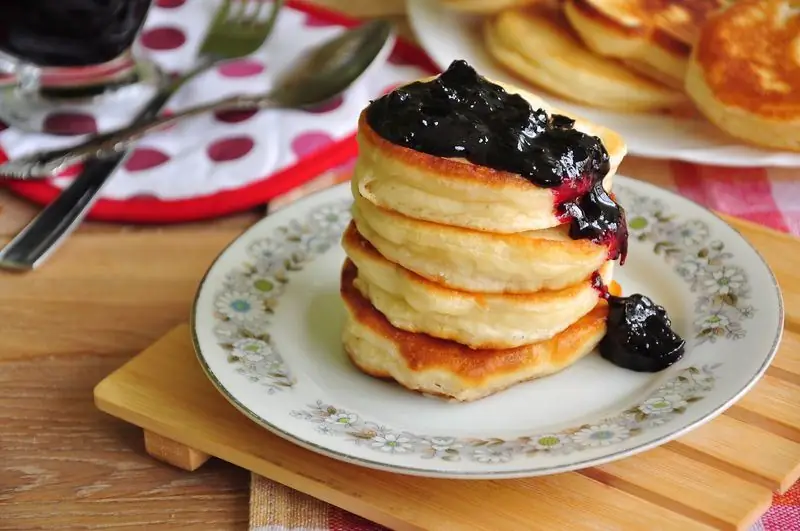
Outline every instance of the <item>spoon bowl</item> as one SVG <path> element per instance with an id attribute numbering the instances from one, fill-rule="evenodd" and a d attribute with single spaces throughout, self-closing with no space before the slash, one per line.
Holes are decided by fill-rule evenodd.
<path id="1" fill-rule="evenodd" d="M 306 107 L 321 104 L 341 94 L 369 69 L 384 52 L 388 53 L 393 43 L 391 23 L 383 21 L 371 21 L 341 35 L 304 55 L 288 72 L 279 78 L 274 88 L 268 96 L 275 100 L 281 107 Z"/>

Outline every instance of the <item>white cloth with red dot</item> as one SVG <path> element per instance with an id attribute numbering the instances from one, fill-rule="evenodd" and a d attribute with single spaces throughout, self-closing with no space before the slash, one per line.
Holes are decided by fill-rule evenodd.
<path id="1" fill-rule="evenodd" d="M 341 97 L 317 109 L 301 110 L 219 112 L 186 119 L 167 129 L 150 135 L 139 142 L 134 153 L 101 192 L 103 198 L 120 200 L 148 197 L 169 201 L 206 196 L 243 187 L 296 164 L 299 160 L 355 132 L 358 114 L 370 101 L 401 83 L 427 75 L 421 67 L 401 61 L 393 53 L 385 62 L 375 65 Z M 167 112 L 175 112 L 189 106 L 234 94 L 262 92 L 307 49 L 333 37 L 346 28 L 325 18 L 286 6 L 267 43 L 251 56 L 224 64 L 197 77 L 176 94 L 167 107 Z M 140 56 L 150 58 L 167 72 L 183 72 L 192 66 L 209 24 L 220 2 L 216 0 L 155 0 L 135 48 Z M 74 111 L 44 118 L 50 130 L 88 133 L 124 125 L 137 109 L 112 101 L 100 107 L 84 104 L 76 105 Z M 46 148 L 68 146 L 85 137 L 30 133 L 10 128 L 0 132 L 0 147 L 12 158 Z M 60 176 L 50 181 L 59 188 L 66 186 L 72 177 Z M 139 99 L 143 104 L 147 96 L 143 94 Z"/>

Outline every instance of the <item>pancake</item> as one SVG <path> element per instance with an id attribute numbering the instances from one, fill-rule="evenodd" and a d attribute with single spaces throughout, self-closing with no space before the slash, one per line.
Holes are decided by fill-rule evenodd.
<path id="1" fill-rule="evenodd" d="M 800 16 L 789 0 L 740 0 L 710 17 L 704 26 L 691 57 L 686 82 L 686 90 L 700 111 L 714 124 L 734 137 L 756 145 L 787 150 L 800 151 Z"/>
<path id="2" fill-rule="evenodd" d="M 394 326 L 405 331 L 425 333 L 435 337 L 452 340 L 472 348 L 510 348 L 550 338 L 565 329 L 596 306 L 600 296 L 590 277 L 563 290 L 534 292 L 525 294 L 503 294 L 477 293 L 451 289 L 432 282 L 387 260 L 357 232 L 352 222 L 345 232 L 342 242 L 346 254 L 359 270 L 355 286 Z M 600 272 L 605 285 L 610 285 L 614 262 L 606 262 Z"/>
<path id="3" fill-rule="evenodd" d="M 474 350 L 455 342 L 436 338 L 423 334 L 407 332 L 394 327 L 353 285 L 358 271 L 349 259 L 342 268 L 341 293 L 348 315 L 342 334 L 344 347 L 353 363 L 363 372 L 374 377 L 393 379 L 406 388 L 423 393 L 445 397 L 460 401 L 472 401 L 488 396 L 521 382 L 555 373 L 566 368 L 591 352 L 601 340 L 606 330 L 607 305 L 602 302 L 566 330 L 545 341 L 511 349 L 490 349 Z"/>
<path id="4" fill-rule="evenodd" d="M 554 204 L 555 197 L 552 190 L 538 187 L 520 175 L 473 164 L 463 159 L 442 158 L 394 144 L 384 139 L 371 128 L 363 111 L 358 124 L 359 155 L 353 177 L 360 194 L 374 204 L 414 218 L 450 225 L 500 233 L 511 233 L 549 228 L 561 224 L 555 215 Z M 539 97 L 511 86 L 497 83 L 508 92 L 521 94 L 535 109 L 543 109 L 549 114 L 564 114 L 576 119 L 575 129 L 599 138 L 609 153 L 610 170 L 604 181 L 605 189 L 610 190 L 614 174 L 627 152 L 626 144 L 617 133 L 578 117 L 554 108 Z"/>
<path id="5" fill-rule="evenodd" d="M 483 14 L 496 13 L 508 8 L 516 7 L 524 5 L 542 2 L 546 0 L 439 0 L 441 4 L 451 9 L 468 13 Z"/>
<path id="6" fill-rule="evenodd" d="M 632 71 L 620 62 L 600 56 L 590 51 L 570 27 L 562 14 L 552 9 L 534 7 L 507 10 L 487 20 L 484 26 L 484 36 L 488 51 L 501 64 L 518 76 L 557 95 L 591 106 L 625 112 L 666 110 L 685 105 L 687 99 L 683 93 Z"/>
<path id="7" fill-rule="evenodd" d="M 429 280 L 454 289 L 492 293 L 522 293 L 550 289 L 562 289 L 585 279 L 605 263 L 609 254 L 606 247 L 584 239 L 573 240 L 569 237 L 567 224 L 553 228 L 514 234 L 494 234 L 418 220 L 375 206 L 360 195 L 354 183 L 353 188 L 354 202 L 352 210 L 354 221 L 359 233 L 367 240 L 387 259 Z"/>
<path id="8" fill-rule="evenodd" d="M 647 76 L 682 90 L 692 46 L 698 36 L 701 27 L 709 14 L 725 4 L 725 0 L 567 0 L 564 6 L 564 12 L 571 25 L 590 50 L 603 56 L 618 59 Z"/>

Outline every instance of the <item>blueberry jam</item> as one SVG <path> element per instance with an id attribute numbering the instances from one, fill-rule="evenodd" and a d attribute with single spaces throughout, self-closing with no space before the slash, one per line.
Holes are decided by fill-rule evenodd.
<path id="1" fill-rule="evenodd" d="M 609 257 L 613 258 L 620 256 L 620 265 L 624 264 L 628 245 L 628 229 L 624 211 L 608 194 L 604 189 L 601 181 L 597 181 L 586 194 L 564 202 L 558 205 L 557 210 L 560 220 L 570 219 L 569 237 L 573 239 L 588 238 L 606 245 L 609 250 Z"/>
<path id="2" fill-rule="evenodd" d="M 518 174 L 537 186 L 554 190 L 556 216 L 570 224 L 570 236 L 574 239 L 588 239 L 608 246 L 610 260 L 619 257 L 623 264 L 627 250 L 627 227 L 623 209 L 603 190 L 602 181 L 610 167 L 609 155 L 600 139 L 576 130 L 572 118 L 556 114 L 549 116 L 543 109 L 535 109 L 521 96 L 508 93 L 501 87 L 486 80 L 464 61 L 456 60 L 438 77 L 430 81 L 413 83 L 395 90 L 371 103 L 366 112 L 367 122 L 378 135 L 395 144 L 440 157 L 460 157 L 478 165 Z"/>
<path id="3" fill-rule="evenodd" d="M 644 295 L 634 294 L 624 297 L 611 295 L 599 274 L 595 273 L 592 278 L 592 285 L 608 303 L 607 331 L 599 346 L 600 353 L 603 358 L 620 367 L 639 372 L 657 372 L 665 369 L 681 359 L 685 350 L 685 341 L 671 329 L 671 321 L 665 309 Z"/>
<path id="4" fill-rule="evenodd" d="M 564 223 L 569 223 L 569 236 L 574 239 L 587 239 L 607 246 L 609 259 L 619 258 L 622 265 L 627 254 L 628 231 L 624 210 L 605 190 L 602 182 L 610 167 L 609 154 L 600 139 L 575 130 L 575 120 L 556 114 L 549 116 L 543 109 L 535 109 L 521 96 L 509 93 L 479 75 L 465 61 L 455 61 L 440 76 L 430 81 L 413 83 L 398 89 L 372 102 L 366 112 L 366 121 L 376 133 L 392 143 L 435 156 L 463 158 L 475 164 L 520 175 L 534 185 L 553 190 L 555 215 Z M 685 341 L 673 331 L 666 311 L 644 295 L 638 294 L 623 297 L 610 294 L 598 272 L 594 274 L 591 284 L 609 304 L 606 334 L 600 344 L 601 356 L 618 366 L 640 372 L 655 372 L 667 368 L 684 356 Z"/>

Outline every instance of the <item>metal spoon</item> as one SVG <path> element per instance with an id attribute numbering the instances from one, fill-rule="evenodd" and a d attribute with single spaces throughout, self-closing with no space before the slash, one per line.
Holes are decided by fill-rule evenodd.
<path id="1" fill-rule="evenodd" d="M 108 158 L 123 152 L 133 143 L 147 134 L 184 118 L 218 110 L 251 109 L 279 109 L 300 108 L 318 105 L 337 96 L 353 83 L 373 62 L 382 50 L 389 49 L 386 45 L 392 34 L 391 23 L 384 21 L 372 21 L 346 32 L 306 54 L 284 75 L 278 80 L 274 88 L 265 94 L 227 97 L 213 102 L 192 107 L 170 116 L 162 116 L 138 122 L 118 130 L 95 136 L 80 144 L 66 149 L 42 151 L 10 161 L 0 165 L 0 177 L 25 180 L 49 177 L 61 170 L 90 158 Z"/>

